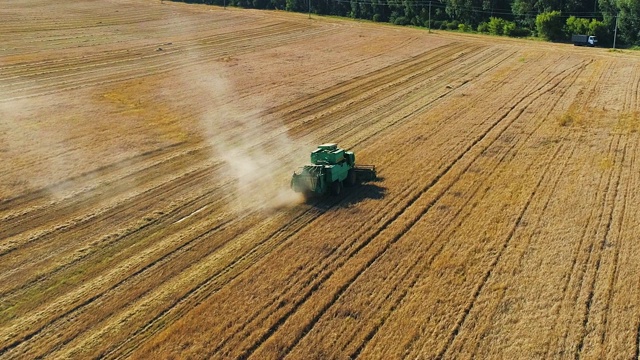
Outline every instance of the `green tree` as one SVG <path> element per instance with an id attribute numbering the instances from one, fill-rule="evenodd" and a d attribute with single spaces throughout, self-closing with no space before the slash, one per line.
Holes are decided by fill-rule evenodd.
<path id="1" fill-rule="evenodd" d="M 503 26 L 503 34 L 507 36 L 517 36 L 517 28 L 515 23 L 510 21 L 504 21 Z"/>
<path id="2" fill-rule="evenodd" d="M 483 7 L 483 0 L 444 0 L 445 5 L 446 3 L 445 11 L 452 20 L 456 20 L 467 25 L 472 25 L 476 26 L 482 19 L 483 13 L 477 10 Z"/>
<path id="3" fill-rule="evenodd" d="M 419 26 L 426 26 L 430 15 L 432 28 L 437 28 L 466 31 L 477 28 L 478 32 L 488 32 L 496 35 L 523 36 L 537 35 L 548 40 L 557 41 L 573 34 L 586 34 L 598 36 L 599 45 L 608 46 L 612 43 L 616 18 L 619 22 L 617 45 L 640 45 L 640 0 L 445 0 L 433 1 L 431 15 L 427 1 L 403 0 L 353 0 L 347 1 L 325 0 L 312 0 L 311 5 L 313 13 L 369 19 L 376 21 Z M 255 8 L 274 8 L 307 13 L 309 5 L 308 0 L 227 0 L 226 5 L 231 6 Z M 180 0 L 186 2 L 222 5 L 224 0 Z M 593 13 L 596 19 L 587 19 L 576 17 L 585 13 Z M 561 14 L 573 15 L 566 19 Z M 503 11 L 510 8 L 511 14 Z"/>
<path id="4" fill-rule="evenodd" d="M 488 23 L 488 32 L 493 35 L 504 35 L 505 21 L 503 18 L 491 17 Z"/>
<path id="5" fill-rule="evenodd" d="M 511 5 L 512 12 L 515 16 L 517 21 L 523 26 L 531 28 L 535 27 L 535 17 L 534 13 L 537 12 L 536 7 L 536 0 L 514 0 Z"/>
<path id="6" fill-rule="evenodd" d="M 598 42 L 599 46 L 603 46 L 608 47 L 612 45 L 612 36 L 607 26 L 603 21 L 599 21 L 595 19 L 591 19 L 593 20 L 589 24 L 589 34 L 594 35 L 598 38 Z"/>
<path id="7" fill-rule="evenodd" d="M 640 45 L 640 0 L 618 0 L 617 5 L 619 9 L 618 16 L 619 14 L 619 32 L 620 36 L 624 42 L 629 45 Z"/>
<path id="8" fill-rule="evenodd" d="M 551 11 L 542 13 L 536 16 L 536 27 L 539 36 L 547 40 L 555 41 L 562 40 L 564 36 L 563 30 L 565 25 L 563 20 L 559 11 Z"/>
<path id="9" fill-rule="evenodd" d="M 303 0 L 286 0 L 285 10 L 289 11 L 300 12 L 304 11 L 304 6 L 305 4 Z"/>
<path id="10" fill-rule="evenodd" d="M 590 24 L 588 19 L 584 18 L 577 18 L 574 16 L 570 16 L 567 20 L 565 29 L 568 36 L 576 34 L 585 34 L 594 35 L 589 32 L 589 26 Z"/>

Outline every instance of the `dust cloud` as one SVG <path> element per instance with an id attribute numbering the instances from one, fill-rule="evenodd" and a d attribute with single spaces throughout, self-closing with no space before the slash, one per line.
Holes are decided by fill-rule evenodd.
<path id="1" fill-rule="evenodd" d="M 241 213 L 247 210 L 263 210 L 270 211 L 294 206 L 302 202 L 305 198 L 289 189 L 289 181 L 292 171 L 307 159 L 306 147 L 297 143 L 288 136 L 286 126 L 277 119 L 267 119 L 261 115 L 265 107 L 259 98 L 239 98 L 223 67 L 207 64 L 207 68 L 193 66 L 181 76 L 191 97 L 197 100 L 192 106 L 200 109 L 198 122 L 207 143 L 211 146 L 214 159 L 225 163 L 223 169 L 214 175 L 230 178 L 234 185 L 233 206 L 237 212 Z"/>
<path id="2" fill-rule="evenodd" d="M 0 199 L 4 200 L 34 189 L 45 188 L 65 178 L 68 168 L 73 161 L 72 157 L 73 152 L 65 147 L 65 132 L 60 123 L 53 123 L 47 120 L 51 115 L 51 109 L 56 107 L 56 103 L 40 99 L 36 101 L 26 98 L 0 99 L 0 153 L 3 159 L 0 169 Z M 65 197 L 67 190 L 60 186 L 51 192 L 56 198 Z"/>
<path id="3" fill-rule="evenodd" d="M 175 83 L 167 83 L 159 88 L 160 98 L 173 103 L 173 107 L 180 107 L 193 118 L 183 120 L 180 124 L 200 134 L 210 146 L 212 160 L 224 164 L 213 176 L 216 181 L 231 182 L 233 206 L 238 213 L 251 209 L 272 211 L 293 206 L 302 202 L 304 198 L 289 188 L 290 176 L 294 169 L 308 161 L 309 144 L 298 144 L 288 136 L 286 127 L 278 118 L 262 116 L 263 110 L 267 108 L 260 97 L 253 92 L 243 97 L 235 90 L 224 66 L 191 59 L 178 67 L 179 81 L 174 76 L 168 77 Z M 26 93 L 15 99 L 0 98 L 0 154 L 3 160 L 0 166 L 0 202 L 31 191 L 43 189 L 49 192 L 55 201 L 71 197 L 88 187 L 95 186 L 90 171 L 100 166 L 117 163 L 118 168 L 127 166 L 126 159 L 134 153 L 134 146 L 126 146 L 132 141 L 149 137 L 144 127 L 137 126 L 138 121 L 119 121 L 117 130 L 107 116 L 96 119 L 90 117 L 92 112 L 117 113 L 117 109 L 96 101 L 92 95 L 75 92 L 64 96 L 54 95 L 28 97 Z M 128 186 L 135 188 L 137 182 L 133 178 Z M 125 135 L 117 131 L 129 131 Z"/>
<path id="4" fill-rule="evenodd" d="M 40 95 L 23 92 L 12 98 L 0 98 L 0 196 L 0 201 L 12 199 L 28 193 L 41 191 L 50 196 L 50 200 L 54 202 L 72 198 L 78 194 L 99 186 L 101 181 L 93 172 L 103 166 L 110 166 L 114 169 L 123 169 L 127 167 L 127 159 L 140 150 L 131 145 L 132 135 L 115 131 L 111 116 L 95 116 L 94 113 L 109 114 L 112 110 L 104 105 L 96 102 L 92 92 L 76 90 L 72 93 Z M 99 196 L 108 200 L 119 192 L 115 189 L 104 187 Z M 131 178 L 120 180 L 120 188 L 136 188 L 136 180 Z M 139 133 L 138 129 L 132 129 L 129 133 Z M 136 138 L 149 137 L 147 133 Z"/>

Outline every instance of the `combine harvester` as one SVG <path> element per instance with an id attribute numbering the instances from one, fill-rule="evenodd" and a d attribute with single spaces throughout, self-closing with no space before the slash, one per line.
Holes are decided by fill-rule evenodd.
<path id="1" fill-rule="evenodd" d="M 302 193 L 306 196 L 317 195 L 322 195 L 329 192 L 333 195 L 338 195 L 342 193 L 344 186 L 353 186 L 360 182 L 375 180 L 377 176 L 375 166 L 369 165 L 356 165 L 354 153 L 337 147 L 337 144 L 330 143 L 321 145 L 311 153 L 311 164 L 305 165 L 294 172 L 291 181 L 291 188 L 297 192 Z"/>

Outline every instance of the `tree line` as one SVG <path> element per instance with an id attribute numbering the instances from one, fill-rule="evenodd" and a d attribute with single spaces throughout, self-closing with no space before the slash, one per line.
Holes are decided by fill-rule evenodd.
<path id="1" fill-rule="evenodd" d="M 314 14 L 339 16 L 405 25 L 471 32 L 476 32 L 515 37 L 527 37 L 534 36 L 557 42 L 569 41 L 573 34 L 596 35 L 600 46 L 611 46 L 616 32 L 616 47 L 622 46 L 629 47 L 640 46 L 640 0 L 174 0 L 186 2 L 259 9 L 277 9 L 296 12 L 309 12 Z"/>

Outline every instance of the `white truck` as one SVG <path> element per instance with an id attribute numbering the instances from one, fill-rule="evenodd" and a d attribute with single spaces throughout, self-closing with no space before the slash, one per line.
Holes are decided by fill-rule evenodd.
<path id="1" fill-rule="evenodd" d="M 572 35 L 572 41 L 575 47 L 576 46 L 588 46 L 592 47 L 596 46 L 596 45 L 598 41 L 596 36 L 584 35 Z"/>

